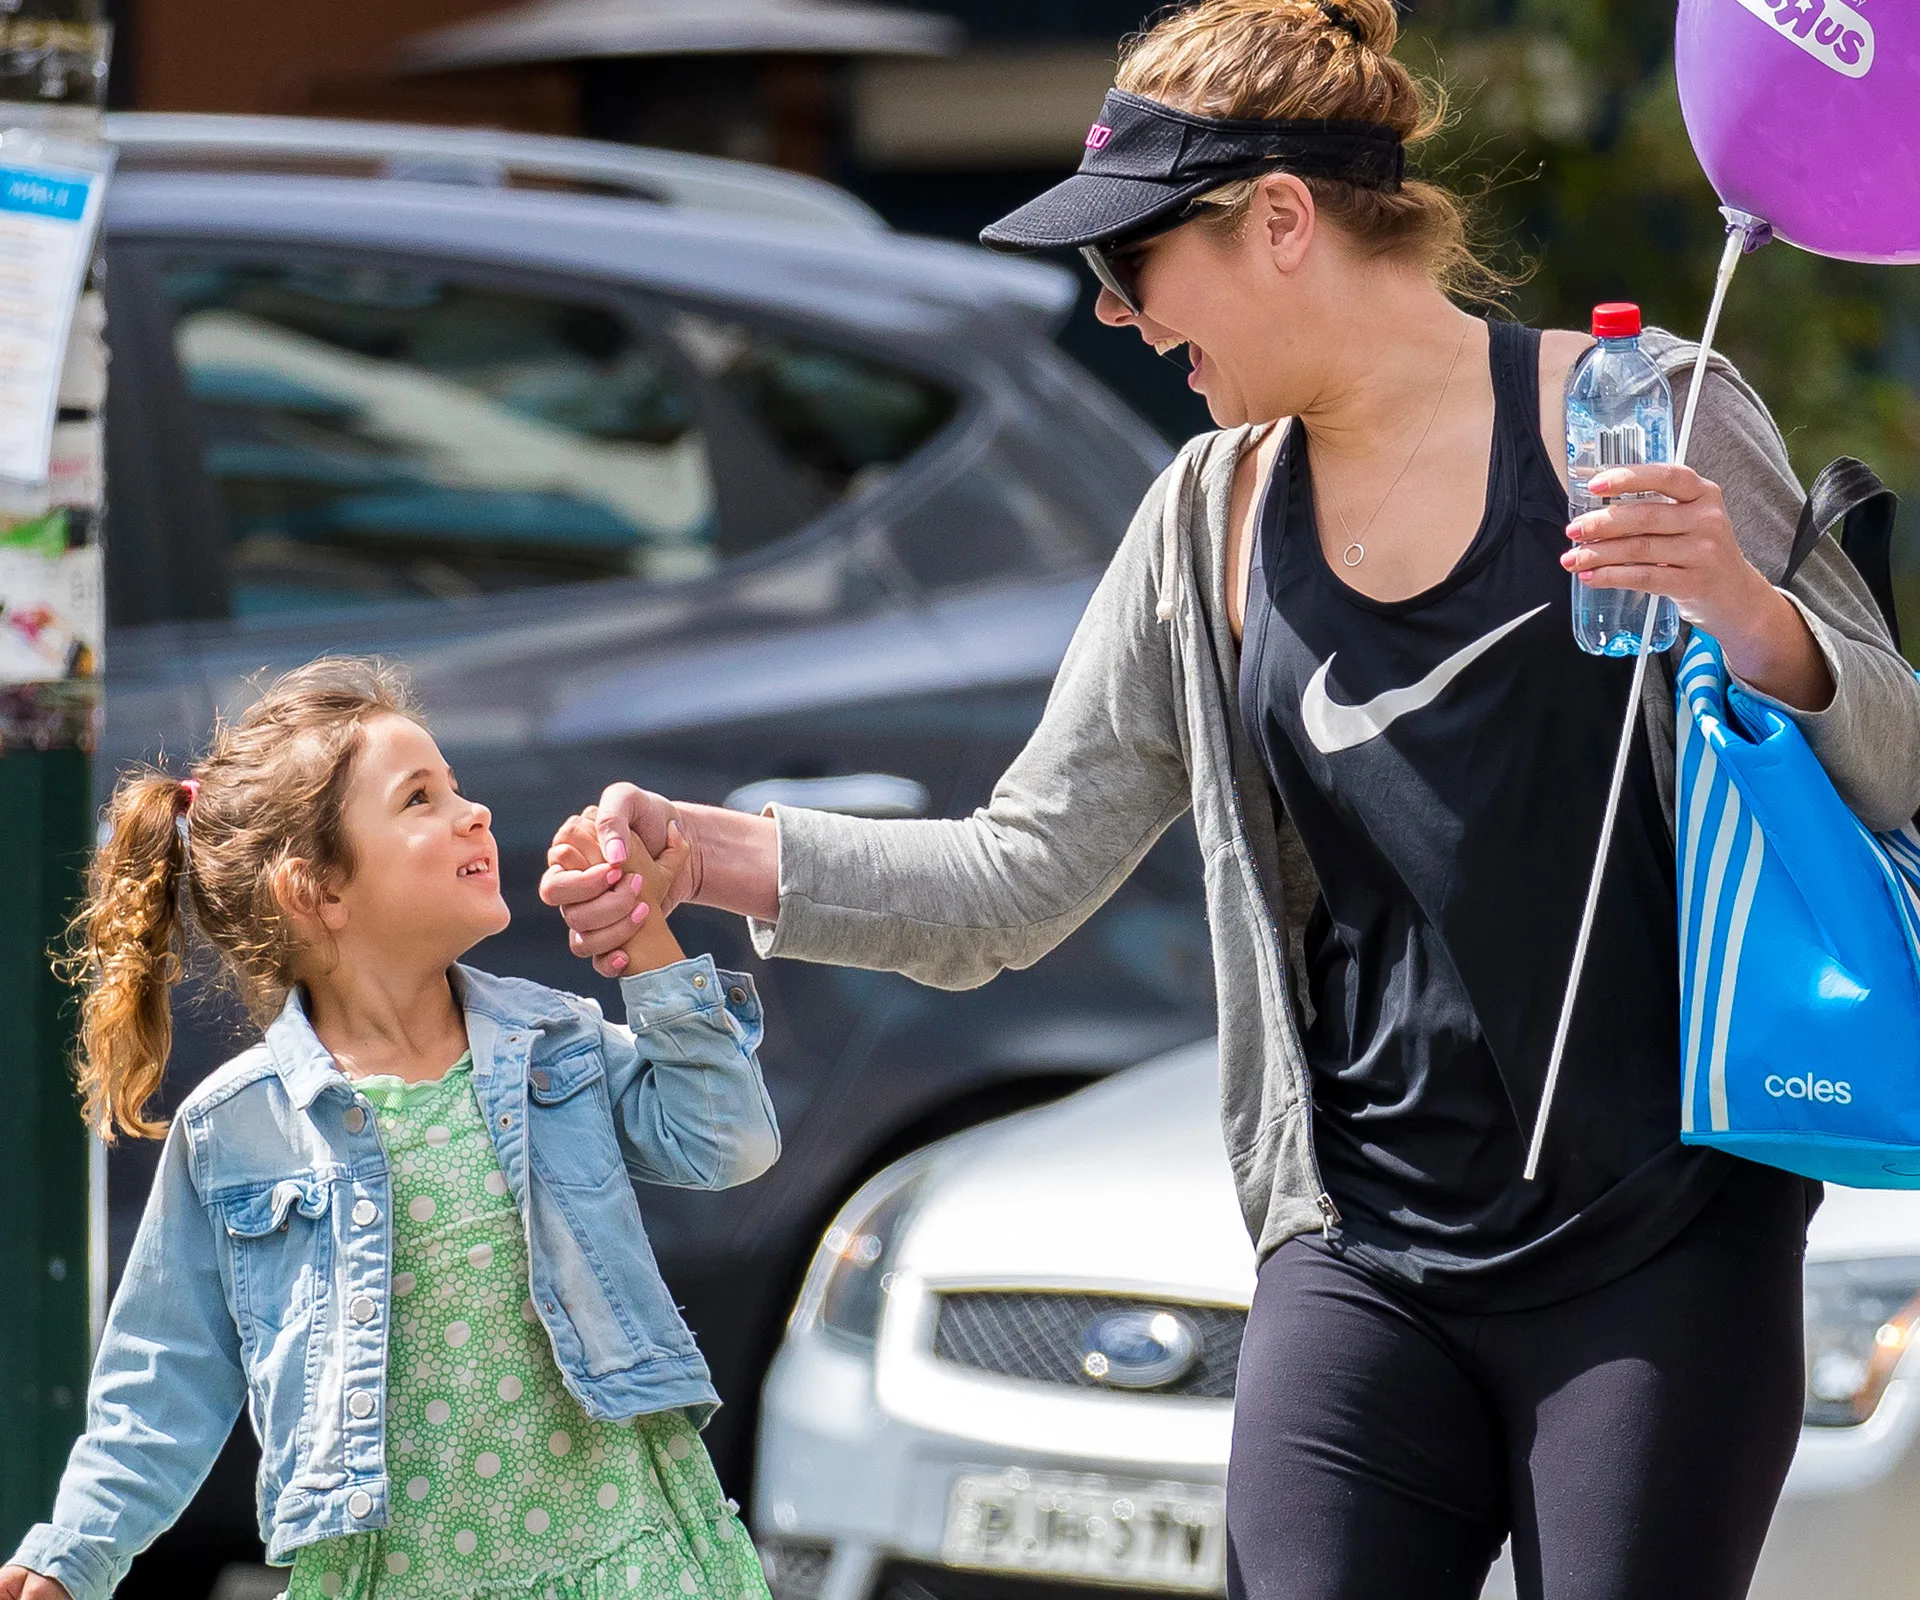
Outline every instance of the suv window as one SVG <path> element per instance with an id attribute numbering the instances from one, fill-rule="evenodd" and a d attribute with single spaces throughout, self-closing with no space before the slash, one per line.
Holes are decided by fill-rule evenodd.
<path id="1" fill-rule="evenodd" d="M 175 259 L 161 276 L 174 310 L 174 350 L 200 413 L 206 465 L 229 524 L 231 609 L 238 615 L 317 610 L 402 600 L 457 599 L 524 587 L 635 575 L 662 580 L 696 576 L 713 565 L 716 515 L 712 465 L 686 378 L 639 329 L 603 306 L 468 285 L 418 271 L 353 265 L 237 263 Z"/>
<path id="2" fill-rule="evenodd" d="M 198 413 L 205 468 L 227 523 L 230 612 L 239 616 L 325 612 L 377 603 L 467 599 L 514 589 L 615 578 L 681 582 L 780 539 L 846 496 L 863 494 L 940 430 L 959 408 L 955 391 L 877 361 L 707 313 L 662 307 L 660 324 L 582 299 L 481 285 L 406 265 L 194 257 L 167 260 L 159 276 L 172 311 L 174 353 Z"/>
<path id="3" fill-rule="evenodd" d="M 958 395 L 942 385 L 862 356 L 691 311 L 677 312 L 671 330 L 689 359 L 726 391 L 774 441 L 789 468 L 832 499 L 867 490 L 938 432 L 958 411 Z"/>

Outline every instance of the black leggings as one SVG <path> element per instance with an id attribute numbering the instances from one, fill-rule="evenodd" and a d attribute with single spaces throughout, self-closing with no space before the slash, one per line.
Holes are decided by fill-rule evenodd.
<path id="1" fill-rule="evenodd" d="M 1520 1600 L 1736 1600 L 1745 1595 L 1798 1436 L 1803 1381 L 1801 1276 L 1806 1200 L 1798 1198 L 1799 1228 L 1746 1213 L 1736 1177 L 1678 1239 L 1647 1263 L 1604 1287 L 1546 1308 L 1496 1314 L 1436 1313 L 1305 1239 L 1286 1243 L 1262 1267 L 1240 1360 L 1228 1490 L 1228 1600 L 1474 1600 L 1509 1532 Z"/>

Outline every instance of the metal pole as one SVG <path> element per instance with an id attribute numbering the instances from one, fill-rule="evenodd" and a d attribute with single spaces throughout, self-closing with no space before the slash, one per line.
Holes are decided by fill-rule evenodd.
<path id="1" fill-rule="evenodd" d="M 97 284 L 74 315 L 44 482 L 16 472 L 0 484 L 0 630 L 11 629 L 0 690 L 0 1100 L 0 1384 L 0 1560 L 32 1523 L 45 1519 L 69 1447 L 81 1424 L 104 1262 L 96 1261 L 104 1203 L 93 1146 L 80 1121 L 71 1072 L 73 998 L 53 977 L 48 957 L 76 903 L 93 832 L 90 763 L 100 717 L 103 600 L 99 596 L 104 348 Z M 98 144 L 109 43 L 98 0 L 19 0 L 0 13 L 0 170 L 0 209 L 21 215 L 4 185 L 16 177 L 12 130 Z M 32 563 L 42 561 L 72 599 L 65 607 L 33 600 Z M 21 665 L 23 639 L 48 658 L 43 675 Z M 17 395 L 0 396 L 0 421 L 17 420 Z"/>

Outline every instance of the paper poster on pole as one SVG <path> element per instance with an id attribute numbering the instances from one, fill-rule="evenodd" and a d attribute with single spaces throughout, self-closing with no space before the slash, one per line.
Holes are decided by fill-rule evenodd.
<path id="1" fill-rule="evenodd" d="M 110 147 L 12 129 L 0 136 L 0 479 L 29 485 L 45 483 L 60 385 L 75 308 L 91 263 L 111 158 Z"/>
<path id="2" fill-rule="evenodd" d="M 59 508 L 38 519 L 0 531 L 0 685 L 92 678 L 97 672 L 103 644 L 104 600 L 101 549 L 97 544 L 74 547 L 69 542 L 69 512 Z"/>

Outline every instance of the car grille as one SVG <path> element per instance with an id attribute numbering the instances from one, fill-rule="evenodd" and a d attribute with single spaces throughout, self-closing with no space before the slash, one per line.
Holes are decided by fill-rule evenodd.
<path id="1" fill-rule="evenodd" d="M 876 1600 L 1114 1600 L 1117 1595 L 1132 1600 L 1196 1600 L 1194 1591 L 1175 1592 L 1145 1587 L 1088 1584 L 1065 1579 L 1033 1578 L 1020 1575 L 968 1571 L 936 1565 L 895 1561 L 884 1565 L 872 1592 Z"/>
<path id="2" fill-rule="evenodd" d="M 1183 1376 L 1151 1392 L 1207 1399 L 1231 1399 L 1235 1391 L 1235 1371 L 1246 1320 L 1245 1309 L 1096 1295 L 1053 1292 L 965 1291 L 941 1294 L 933 1348 L 937 1357 L 982 1371 L 1037 1382 L 1096 1389 L 1108 1387 L 1083 1371 L 1082 1331 L 1099 1315 L 1126 1310 L 1176 1310 L 1192 1324 L 1199 1338 L 1199 1358 Z"/>

